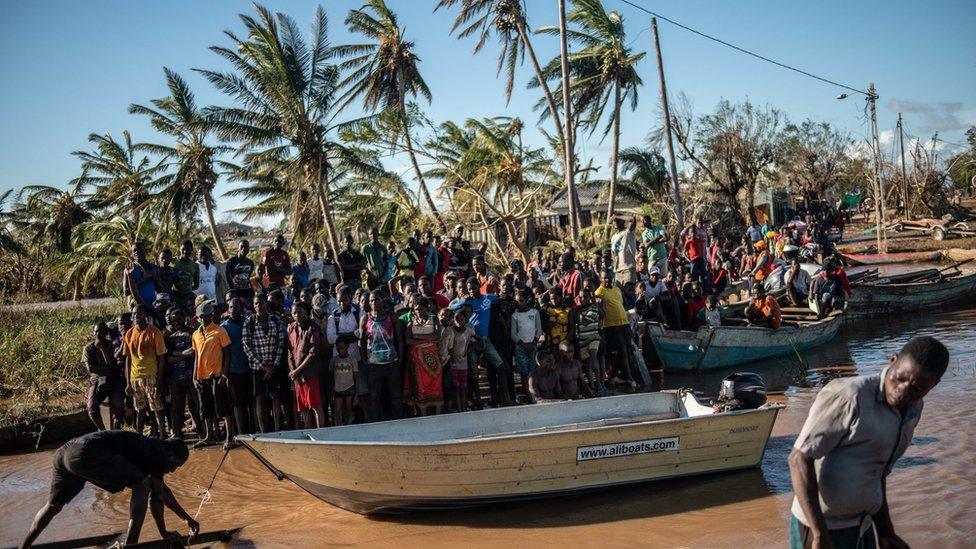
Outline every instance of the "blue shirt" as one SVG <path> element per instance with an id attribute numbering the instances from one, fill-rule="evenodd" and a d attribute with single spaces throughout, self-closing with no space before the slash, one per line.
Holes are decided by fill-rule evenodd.
<path id="1" fill-rule="evenodd" d="M 244 323 L 243 318 L 239 324 L 231 319 L 227 319 L 220 324 L 225 329 L 231 341 L 230 350 L 229 372 L 234 373 L 249 373 L 251 370 L 243 346 L 243 333 Z"/>
<path id="2" fill-rule="evenodd" d="M 489 329 L 491 307 L 498 298 L 497 294 L 485 294 L 477 298 L 467 298 L 463 300 L 456 300 L 450 305 L 450 309 L 456 310 L 465 305 L 471 306 L 473 313 L 468 323 L 479 337 L 487 337 Z"/>
<path id="3" fill-rule="evenodd" d="M 139 264 L 133 264 L 132 279 L 135 282 L 136 288 L 130 288 L 130 290 L 139 295 L 144 303 L 149 306 L 152 306 L 156 299 L 157 294 L 155 281 L 145 279 L 147 274 Z M 155 265 L 149 264 L 150 271 L 155 269 Z"/>

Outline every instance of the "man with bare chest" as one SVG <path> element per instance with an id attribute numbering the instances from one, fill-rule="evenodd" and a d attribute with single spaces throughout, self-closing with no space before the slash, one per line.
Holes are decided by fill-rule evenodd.
<path id="1" fill-rule="evenodd" d="M 559 383 L 559 392 L 558 396 L 563 399 L 575 399 L 582 397 L 583 387 L 583 380 L 580 362 L 574 358 L 574 350 L 572 344 L 567 341 L 562 341 L 559 345 L 558 360 L 554 367 L 558 371 Z"/>
<path id="2" fill-rule="evenodd" d="M 530 374 L 529 381 L 529 392 L 533 402 L 537 399 L 554 399 L 558 397 L 560 382 L 559 373 L 555 366 L 553 355 L 547 351 L 541 351 L 537 356 L 538 367 Z"/>

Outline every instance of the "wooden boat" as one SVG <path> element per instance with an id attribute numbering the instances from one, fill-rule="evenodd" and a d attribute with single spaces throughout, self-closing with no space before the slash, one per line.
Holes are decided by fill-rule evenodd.
<path id="1" fill-rule="evenodd" d="M 363 514 L 476 505 L 519 498 L 536 498 L 647 481 L 759 466 L 780 405 L 720 413 L 700 404 L 689 390 L 644 393 L 327 428 L 236 437 L 281 479 L 287 478 L 317 498 L 347 510 Z"/>
<path id="2" fill-rule="evenodd" d="M 851 265 L 854 266 L 877 265 L 903 263 L 926 262 L 935 262 L 940 260 L 942 255 L 941 251 L 925 251 L 923 252 L 909 252 L 878 254 L 866 254 L 844 253 L 839 254 Z"/>
<path id="3" fill-rule="evenodd" d="M 847 308 L 848 313 L 855 316 L 868 316 L 920 310 L 970 301 L 976 294 L 976 271 L 952 277 L 941 275 L 933 279 L 900 283 L 885 279 L 881 279 L 875 282 L 864 282 L 853 285 L 852 296 L 848 299 Z"/>
<path id="4" fill-rule="evenodd" d="M 673 371 L 695 371 L 720 369 L 752 361 L 790 354 L 821 345 L 834 338 L 842 322 L 842 313 L 836 312 L 821 320 L 801 321 L 795 326 L 784 325 L 778 329 L 741 325 L 730 325 L 718 327 L 702 327 L 698 331 L 668 330 L 660 324 L 653 324 L 649 327 L 652 342 L 666 370 Z"/>

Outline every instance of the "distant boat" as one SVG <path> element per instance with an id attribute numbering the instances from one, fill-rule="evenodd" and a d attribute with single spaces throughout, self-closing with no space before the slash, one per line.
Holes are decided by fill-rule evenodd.
<path id="1" fill-rule="evenodd" d="M 666 371 L 696 371 L 721 369 L 748 362 L 791 354 L 823 344 L 833 339 L 843 321 L 841 312 L 836 312 L 821 320 L 799 321 L 797 326 L 785 325 L 777 329 L 754 326 L 734 325 L 715 327 L 703 327 L 696 331 L 670 330 L 657 323 L 649 324 L 650 337 Z"/>
<path id="2" fill-rule="evenodd" d="M 842 253 L 840 254 L 851 266 L 879 265 L 903 263 L 932 262 L 941 261 L 942 251 L 924 251 L 922 252 L 909 252 L 878 254 L 868 254 Z"/>
<path id="3" fill-rule="evenodd" d="M 754 467 L 760 463 L 780 405 L 720 413 L 700 404 L 688 389 L 569 401 L 347 426 L 236 437 L 280 478 L 287 478 L 317 498 L 347 510 L 365 514 L 417 509 L 453 508 L 521 498 L 537 498 L 646 481 Z"/>
<path id="4" fill-rule="evenodd" d="M 927 280 L 904 282 L 895 282 L 899 277 L 891 277 L 873 282 L 863 282 L 852 285 L 853 292 L 847 303 L 847 311 L 850 315 L 859 316 L 877 315 L 922 310 L 971 301 L 976 294 L 976 272 L 953 277 L 943 276 L 935 270 L 935 277 Z M 912 276 L 908 274 L 900 277 Z"/>

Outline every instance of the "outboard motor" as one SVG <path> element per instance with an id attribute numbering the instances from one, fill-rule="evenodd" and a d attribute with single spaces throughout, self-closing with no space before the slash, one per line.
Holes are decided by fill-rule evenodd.
<path id="1" fill-rule="evenodd" d="M 766 401 L 766 388 L 763 378 L 758 374 L 746 372 L 736 372 L 723 379 L 718 399 L 715 404 L 717 410 L 724 412 L 737 410 L 752 409 L 760 408 Z"/>

